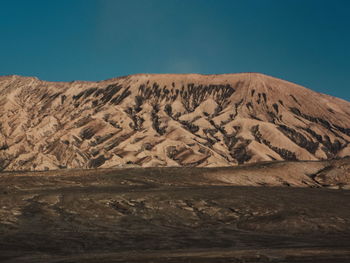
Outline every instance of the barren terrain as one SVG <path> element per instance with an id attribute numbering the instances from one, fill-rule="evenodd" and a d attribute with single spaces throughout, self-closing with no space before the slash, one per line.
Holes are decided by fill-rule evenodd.
<path id="1" fill-rule="evenodd" d="M 242 74 L 208 75 L 140 74 L 97 82 L 48 82 L 29 77 L 11 76 L 0 77 L 0 262 L 66 263 L 71 262 L 172 262 L 286 262 L 294 263 L 309 262 L 350 263 L 350 102 L 315 92 L 295 84 L 261 74 L 246 73 Z"/>
<path id="2" fill-rule="evenodd" d="M 340 99 L 318 93 L 295 84 L 261 74 L 253 73 L 238 74 L 208 75 L 187 74 L 183 75 L 169 74 L 143 74 L 127 76 L 98 82 L 48 82 L 29 77 L 11 76 L 0 77 L 0 170 L 42 170 L 66 168 L 106 168 L 126 166 L 156 167 L 161 166 L 204 167 L 233 166 L 239 164 L 276 160 L 322 160 L 350 156 L 350 103 Z"/>
<path id="3" fill-rule="evenodd" d="M 350 191 L 346 190 L 349 185 L 349 159 L 328 161 L 288 162 L 271 162 L 223 168 L 146 168 L 71 170 L 63 170 L 40 172 L 1 172 L 0 177 L 0 262 L 34 262 L 38 263 L 69 262 L 173 262 L 292 262 L 320 262 L 345 263 L 350 261 Z M 287 169 L 295 174 L 285 174 Z"/>

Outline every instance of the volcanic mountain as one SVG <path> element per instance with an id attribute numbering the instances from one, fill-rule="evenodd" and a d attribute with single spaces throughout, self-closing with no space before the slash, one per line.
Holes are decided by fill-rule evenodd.
<path id="1" fill-rule="evenodd" d="M 170 74 L 138 74 L 97 82 L 52 82 L 42 81 L 32 77 L 8 76 L 0 77 L 0 170 L 42 170 L 64 168 L 86 168 L 132 166 L 150 167 L 159 166 L 231 166 L 239 164 L 273 160 L 313 160 L 330 159 L 350 156 L 350 102 L 315 92 L 293 83 L 256 73 L 209 75 L 187 74 L 182 75 Z"/>

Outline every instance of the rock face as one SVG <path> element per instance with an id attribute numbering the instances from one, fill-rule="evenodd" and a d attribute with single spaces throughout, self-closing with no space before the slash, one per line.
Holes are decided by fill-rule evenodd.
<path id="1" fill-rule="evenodd" d="M 42 170 L 64 168 L 84 168 L 113 167 L 131 165 L 146 167 L 155 166 L 230 166 L 239 164 L 273 160 L 319 160 L 350 156 L 350 103 L 343 100 L 315 92 L 295 84 L 261 74 L 251 73 L 242 74 L 206 75 L 189 74 L 185 75 L 166 74 L 162 75 L 144 74 L 134 75 L 98 82 L 48 82 L 28 77 L 10 76 L 0 77 L 0 170 Z"/>

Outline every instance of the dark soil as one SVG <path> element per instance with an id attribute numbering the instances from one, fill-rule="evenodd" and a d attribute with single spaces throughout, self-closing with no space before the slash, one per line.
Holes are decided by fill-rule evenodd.
<path id="1" fill-rule="evenodd" d="M 199 262 L 203 263 L 222 262 L 333 262 L 350 262 L 350 191 L 342 190 L 278 187 L 242 187 L 225 185 L 202 178 L 200 169 L 181 168 L 151 169 L 90 170 L 69 170 L 34 173 L 16 173 L 0 174 L 0 262 L 86 262 L 90 263 L 111 262 Z"/>

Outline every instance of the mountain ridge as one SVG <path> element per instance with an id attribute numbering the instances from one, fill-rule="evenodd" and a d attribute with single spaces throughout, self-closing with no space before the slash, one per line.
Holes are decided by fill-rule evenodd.
<path id="1" fill-rule="evenodd" d="M 312 91 L 318 94 L 323 95 L 347 102 L 350 102 L 343 98 L 313 90 L 309 88 L 303 86 L 295 82 L 275 77 L 269 75 L 264 73 L 254 72 L 242 72 L 240 73 L 234 73 L 212 74 L 188 73 L 138 73 L 119 76 L 95 81 L 85 80 L 78 80 L 78 79 L 70 81 L 50 81 L 39 78 L 35 76 L 27 76 L 15 74 L 9 75 L 0 75 L 0 82 L 2 78 L 3 79 L 13 78 L 22 79 L 30 79 L 42 82 L 43 83 L 59 84 L 76 83 L 97 83 L 95 84 L 112 82 L 122 78 L 142 76 L 144 77 L 153 76 L 184 77 L 189 77 L 193 76 L 202 77 L 211 77 L 218 76 L 222 77 L 227 76 L 237 76 L 241 75 L 241 76 L 245 75 L 266 77 L 297 86 L 297 87 Z"/>
<path id="2" fill-rule="evenodd" d="M 105 79 L 93 81 L 87 80 L 79 80 L 79 79 L 68 81 L 52 81 L 41 79 L 35 76 L 27 76 L 15 74 L 9 75 L 0 75 L 0 82 L 2 78 L 3 79 L 13 78 L 22 79 L 31 79 L 45 83 L 57 84 L 62 83 L 62 84 L 69 83 L 103 83 L 112 82 L 122 78 L 142 76 L 144 77 L 153 76 L 184 77 L 184 76 L 188 77 L 192 76 L 207 77 L 221 76 L 219 77 L 230 76 L 237 76 L 241 75 L 241 76 L 245 75 L 266 77 L 297 86 L 297 87 L 309 90 L 314 92 L 318 94 L 324 95 L 335 98 L 342 101 L 349 102 L 348 100 L 332 95 L 313 90 L 309 88 L 303 86 L 295 82 L 275 77 L 269 75 L 264 73 L 254 72 L 241 72 L 239 73 L 233 73 L 211 74 L 189 73 L 139 73 L 124 75 L 116 77 L 113 77 Z"/>
<path id="3" fill-rule="evenodd" d="M 316 160 L 338 158 L 350 156 L 350 103 L 344 100 L 310 90 L 297 84 L 258 73 L 238 73 L 205 75 L 197 74 L 136 74 L 95 82 L 84 81 L 58 82 L 43 81 L 34 77 L 6 76 L 0 77 L 0 169 L 9 170 L 39 170 L 65 168 L 89 168 L 133 165 L 145 167 L 150 166 L 230 166 L 244 163 L 277 160 Z"/>

